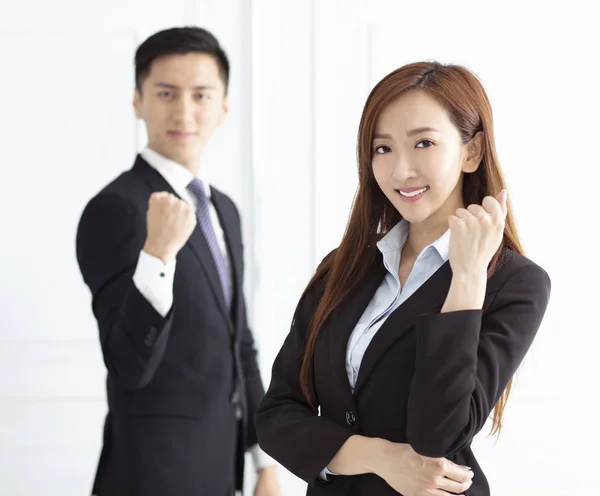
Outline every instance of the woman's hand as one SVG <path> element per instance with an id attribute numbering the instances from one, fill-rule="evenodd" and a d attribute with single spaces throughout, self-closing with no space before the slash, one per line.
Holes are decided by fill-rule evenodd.
<path id="1" fill-rule="evenodd" d="M 486 273 L 488 265 L 502 242 L 507 211 L 506 200 L 506 190 L 502 190 L 496 198 L 489 196 L 484 198 L 482 205 L 471 205 L 466 208 L 459 208 L 455 214 L 449 217 L 450 236 L 449 261 L 454 275 L 469 277 L 473 274 Z"/>
<path id="2" fill-rule="evenodd" d="M 419 455 L 407 444 L 397 443 L 381 440 L 382 446 L 375 462 L 374 472 L 382 478 L 395 490 L 405 496 L 444 496 L 462 494 L 472 486 L 473 473 L 470 469 L 459 466 L 444 458 L 430 458 Z"/>

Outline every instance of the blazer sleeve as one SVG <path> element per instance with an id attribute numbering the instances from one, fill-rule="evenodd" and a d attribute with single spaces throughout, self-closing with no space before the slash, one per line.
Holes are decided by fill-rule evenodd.
<path id="1" fill-rule="evenodd" d="M 162 358 L 173 318 L 174 306 L 166 317 L 161 316 L 139 291 L 133 281 L 133 275 L 146 236 L 145 217 L 122 197 L 110 194 L 100 194 L 92 199 L 85 208 L 79 223 L 76 239 L 77 259 L 82 276 L 92 295 L 92 309 L 97 321 L 104 362 L 110 375 L 126 389 L 141 389 L 150 381 Z"/>
<path id="2" fill-rule="evenodd" d="M 429 457 L 449 457 L 470 444 L 475 436 L 483 427 L 494 407 L 528 351 L 540 326 L 549 301 L 551 284 L 547 272 L 533 264 L 516 270 L 496 294 L 487 311 L 473 310 L 421 315 L 417 317 L 417 345 L 415 370 L 409 395 L 407 429 L 407 440 L 416 452 Z"/>
<path id="3" fill-rule="evenodd" d="M 248 414 L 249 421 L 246 424 L 246 436 L 248 448 L 256 445 L 258 441 L 256 430 L 253 419 L 264 396 L 265 392 L 258 363 L 256 346 L 252 332 L 246 324 L 242 331 L 240 341 L 240 353 L 241 357 Z M 245 298 L 243 294 L 243 289 L 240 290 L 244 315 L 244 320 L 247 325 L 247 315 Z M 242 265 L 242 288 L 243 284 L 244 267 Z M 241 237 L 241 223 L 240 225 L 240 239 Z"/>
<path id="4" fill-rule="evenodd" d="M 317 479 L 320 473 L 334 457 L 348 438 L 355 434 L 330 420 L 319 415 L 317 410 L 307 402 L 301 390 L 300 381 L 300 372 L 305 346 L 305 338 L 310 320 L 316 306 L 317 298 L 313 287 L 301 299 L 296 310 L 290 331 L 273 365 L 271 383 L 255 418 L 259 442 L 262 449 L 294 474 L 312 486 L 324 483 Z"/>
<path id="5" fill-rule="evenodd" d="M 242 318 L 244 325 L 239 334 L 239 351 L 241 363 L 241 374 L 243 382 L 245 401 L 245 418 L 249 420 L 244 423 L 246 448 L 254 448 L 258 441 L 255 426 L 253 420 L 259 405 L 263 398 L 265 393 L 258 363 L 256 344 L 251 330 L 248 325 L 247 316 L 247 308 L 243 290 L 245 270 L 244 253 L 241 219 L 239 211 L 235 203 L 226 195 L 220 192 L 220 196 L 226 201 L 227 209 L 225 218 L 230 222 L 229 227 L 238 235 L 241 246 L 241 265 L 239 272 L 241 284 L 238 290 L 243 313 Z"/>
<path id="6" fill-rule="evenodd" d="M 246 436 L 248 448 L 254 446 L 258 441 L 256 430 L 253 420 L 265 393 L 257 361 L 257 354 L 252 333 L 248 327 L 243 332 L 240 342 L 240 351 L 242 363 L 246 400 L 249 421 L 246 426 Z"/>

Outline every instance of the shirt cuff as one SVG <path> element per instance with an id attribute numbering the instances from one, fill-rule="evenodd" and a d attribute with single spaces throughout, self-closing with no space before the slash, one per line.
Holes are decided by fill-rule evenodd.
<path id="1" fill-rule="evenodd" d="M 134 284 L 140 292 L 161 316 L 165 318 L 171 309 L 173 302 L 173 284 L 176 264 L 176 260 L 172 260 L 166 264 L 161 260 L 141 250 L 133 280 Z"/>
<path id="2" fill-rule="evenodd" d="M 331 472 L 327 467 L 321 471 L 319 475 L 319 478 L 323 481 L 328 481 L 328 475 L 334 475 L 332 476 L 339 475 L 333 472 Z"/>
<path id="3" fill-rule="evenodd" d="M 279 464 L 261 449 L 258 444 L 254 444 L 249 450 L 252 456 L 255 467 L 257 472 L 269 466 L 275 466 Z"/>

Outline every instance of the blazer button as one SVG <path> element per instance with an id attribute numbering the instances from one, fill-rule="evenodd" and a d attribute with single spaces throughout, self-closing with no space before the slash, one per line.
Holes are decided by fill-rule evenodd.
<path id="1" fill-rule="evenodd" d="M 351 426 L 355 424 L 356 420 L 356 418 L 353 412 L 351 411 L 347 411 L 346 413 L 346 417 L 347 423 Z"/>
<path id="2" fill-rule="evenodd" d="M 234 406 L 235 412 L 235 417 L 236 421 L 238 421 L 242 419 L 243 415 L 243 413 L 241 405 L 241 397 L 238 389 L 236 389 L 232 394 L 230 398 L 231 402 Z"/>

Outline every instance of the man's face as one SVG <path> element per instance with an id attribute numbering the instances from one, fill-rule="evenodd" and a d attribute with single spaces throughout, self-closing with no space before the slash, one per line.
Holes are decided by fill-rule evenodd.
<path id="1" fill-rule="evenodd" d="M 224 84 L 219 73 L 219 66 L 212 56 L 201 53 L 190 53 L 183 55 L 171 55 L 160 57 L 153 61 L 149 74 L 143 82 L 141 91 L 136 89 L 134 97 L 134 106 L 137 117 L 144 120 L 147 131 L 149 148 L 196 173 L 202 153 L 217 127 L 223 124 L 228 111 L 228 102 Z"/>

